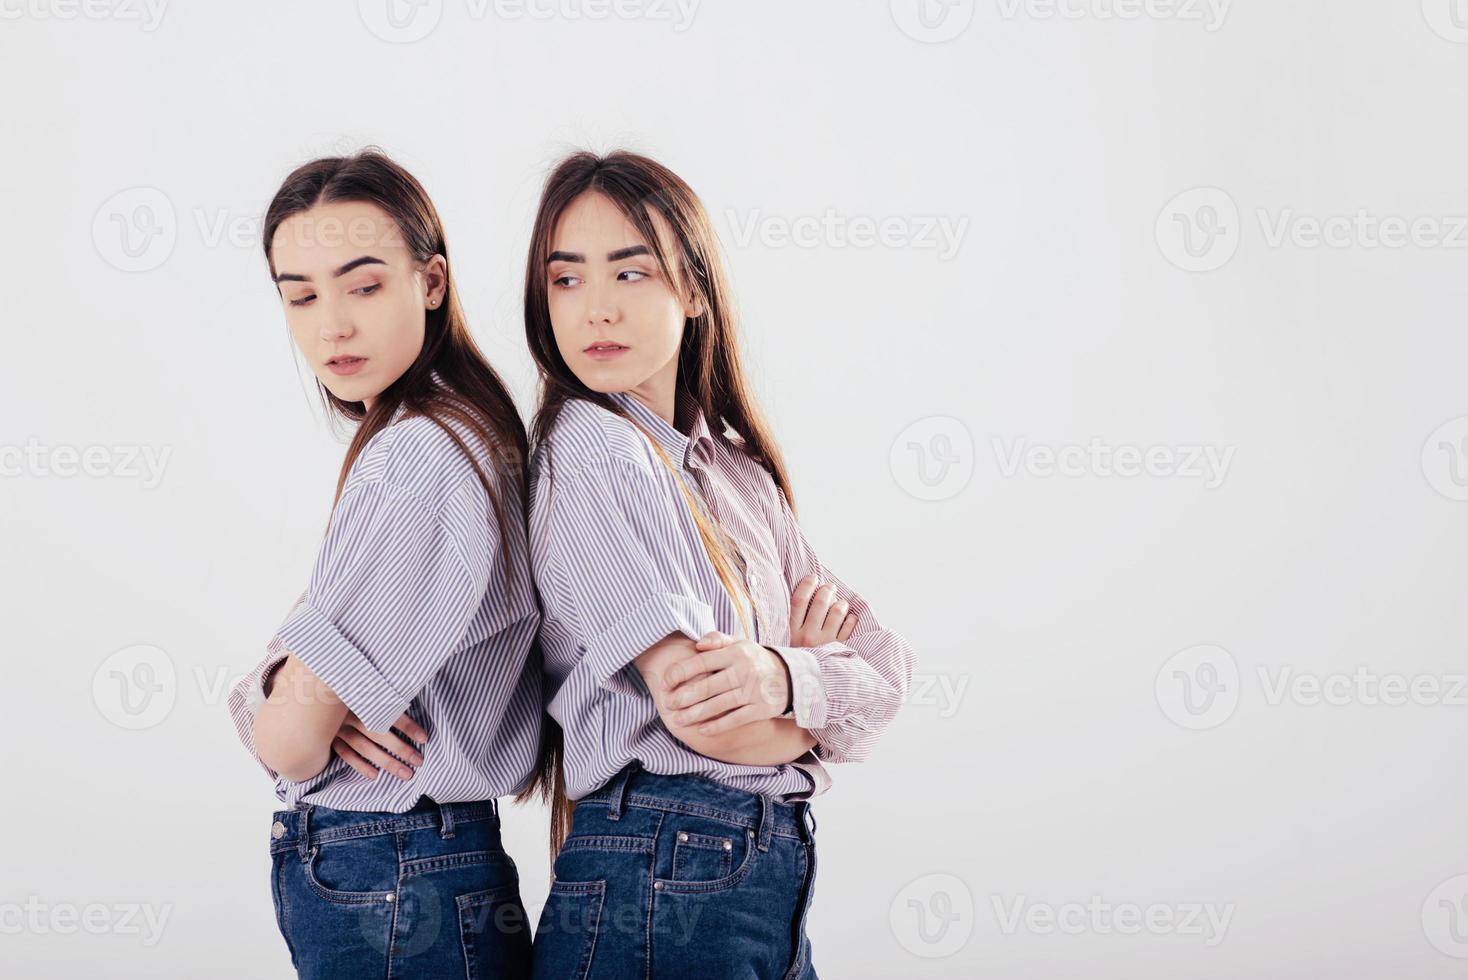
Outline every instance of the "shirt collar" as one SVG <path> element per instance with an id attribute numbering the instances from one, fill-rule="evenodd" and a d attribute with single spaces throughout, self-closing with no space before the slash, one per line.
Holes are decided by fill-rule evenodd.
<path id="1" fill-rule="evenodd" d="M 675 397 L 675 417 L 691 420 L 688 435 L 671 425 L 629 392 L 609 392 L 609 396 L 627 411 L 660 445 L 672 459 L 676 459 L 685 467 L 691 458 L 708 459 L 713 445 L 712 434 L 704 414 L 692 395 L 680 386 Z"/>

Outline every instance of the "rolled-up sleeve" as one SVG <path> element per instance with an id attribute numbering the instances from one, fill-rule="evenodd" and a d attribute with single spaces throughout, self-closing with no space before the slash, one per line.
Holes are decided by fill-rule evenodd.
<path id="1" fill-rule="evenodd" d="M 348 487 L 336 504 L 327 536 L 321 547 L 305 599 L 276 634 L 271 644 L 277 656 L 294 655 L 332 690 L 369 731 L 387 732 L 428 680 L 460 646 L 469 625 L 484 600 L 490 570 L 486 557 L 498 544 L 470 548 L 414 493 L 386 482 L 374 481 Z M 494 521 L 485 521 L 483 534 L 494 535 Z"/>
<path id="2" fill-rule="evenodd" d="M 817 741 L 814 753 L 825 762 L 860 761 L 868 757 L 876 742 L 897 714 L 907 696 L 915 662 L 914 651 L 901 635 L 881 625 L 865 600 L 824 567 L 804 535 L 783 493 L 776 487 L 781 512 L 775 516 L 776 539 L 780 542 L 787 587 L 791 592 L 807 574 L 835 587 L 838 598 L 846 601 L 857 620 L 850 638 L 813 647 L 770 646 L 785 661 L 790 671 L 793 711 L 796 724 L 810 731 Z"/>
<path id="3" fill-rule="evenodd" d="M 561 692 L 585 694 L 594 686 L 617 695 L 645 697 L 647 692 L 632 662 L 640 654 L 671 633 L 681 633 L 695 641 L 716 627 L 711 605 L 697 598 L 697 587 L 678 569 L 677 558 L 688 549 L 687 529 L 667 495 L 648 472 L 635 463 L 616 456 L 587 464 L 573 473 L 558 473 L 554 481 L 550 563 L 553 587 L 542 592 L 548 615 L 573 627 L 581 657 L 561 686 Z"/>

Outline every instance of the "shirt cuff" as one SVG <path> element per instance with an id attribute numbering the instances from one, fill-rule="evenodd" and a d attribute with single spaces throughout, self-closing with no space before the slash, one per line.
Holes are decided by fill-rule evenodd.
<path id="1" fill-rule="evenodd" d="M 587 643 L 583 655 L 585 663 L 601 687 L 612 692 L 639 698 L 645 696 L 635 669 L 626 670 L 639 655 L 671 633 L 680 632 L 696 641 L 715 628 L 712 608 L 707 603 L 672 593 L 651 594 L 644 603 Z"/>
<path id="2" fill-rule="evenodd" d="M 370 732 L 386 733 L 406 709 L 409 702 L 360 650 L 343 635 L 331 621 L 308 604 L 275 635 L 283 649 L 296 657 L 338 697 Z"/>
<path id="3" fill-rule="evenodd" d="M 826 693 L 819 662 L 810 649 L 801 647 L 767 646 L 784 660 L 790 674 L 793 711 L 780 717 L 793 717 L 798 727 L 809 730 L 825 727 L 828 707 Z"/>

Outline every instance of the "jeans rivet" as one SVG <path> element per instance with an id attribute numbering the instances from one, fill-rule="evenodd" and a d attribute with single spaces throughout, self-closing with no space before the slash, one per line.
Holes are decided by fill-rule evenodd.
<path id="1" fill-rule="evenodd" d="M 724 850 L 728 851 L 732 851 L 732 842 L 728 840 L 724 840 Z"/>
<path id="2" fill-rule="evenodd" d="M 655 881 L 653 886 L 655 891 L 660 891 L 663 887 L 663 882 L 659 881 Z"/>
<path id="3" fill-rule="evenodd" d="M 271 831 L 272 837 L 277 840 L 284 836 L 286 832 L 286 826 L 280 821 L 275 821 L 272 826 Z"/>
<path id="4" fill-rule="evenodd" d="M 385 896 L 385 901 L 389 902 L 393 902 L 395 899 L 395 893 L 387 893 Z"/>
<path id="5" fill-rule="evenodd" d="M 677 835 L 677 840 L 680 842 L 688 842 L 688 834 L 685 832 L 679 832 Z"/>

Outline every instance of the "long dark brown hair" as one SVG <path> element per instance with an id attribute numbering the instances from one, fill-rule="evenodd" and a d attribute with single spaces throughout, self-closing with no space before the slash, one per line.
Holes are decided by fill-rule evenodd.
<path id="1" fill-rule="evenodd" d="M 505 501 L 496 487 L 518 484 L 520 501 L 528 501 L 527 434 L 508 389 L 473 341 L 455 287 L 443 225 L 426 191 L 410 173 L 378 149 L 369 148 L 351 156 L 316 158 L 288 174 L 266 210 L 262 231 L 264 253 L 273 278 L 272 242 L 281 223 L 321 204 L 350 201 L 373 204 L 388 214 L 415 260 L 421 263 L 441 254 L 447 266 L 444 302 L 426 311 L 424 345 L 412 365 L 376 398 L 369 411 L 362 402 L 344 402 L 317 380 L 317 387 L 329 419 L 357 424 L 340 471 L 333 503 L 339 498 L 352 465 L 371 438 L 391 422 L 401 406 L 408 417 L 424 416 L 442 429 L 472 464 L 502 528 L 511 520 L 524 524 L 523 507 L 507 514 Z M 558 758 L 551 744 L 543 744 L 532 780 L 516 799 L 551 799 Z M 450 422 L 459 423 L 488 450 L 496 473 L 488 473 Z M 506 575 L 512 571 L 508 534 L 499 534 Z M 531 653 L 539 660 L 539 645 Z"/>
<path id="2" fill-rule="evenodd" d="M 578 151 L 561 161 L 548 177 L 537 211 L 526 267 L 525 318 L 528 345 L 538 365 L 540 384 L 539 400 L 530 435 L 538 451 L 544 446 L 566 401 L 575 398 L 587 400 L 641 427 L 612 397 L 585 387 L 563 360 L 556 342 L 549 313 L 546 267 L 556 227 L 564 211 L 583 193 L 601 194 L 618 207 L 646 241 L 666 282 L 685 299 L 694 299 L 701 313 L 685 319 L 678 357 L 677 383 L 699 405 L 713 433 L 732 429 L 743 452 L 767 470 L 793 509 L 794 500 L 784 460 L 748 384 L 740 355 L 734 306 L 715 235 L 702 202 L 679 176 L 650 158 L 621 150 L 604 155 Z M 656 440 L 648 436 L 654 450 L 676 478 L 716 572 L 730 595 L 745 591 L 728 555 L 727 539 L 715 520 L 696 504 L 680 474 Z M 568 835 L 574 807 L 565 796 L 564 772 L 557 756 L 551 820 L 551 848 L 553 856 Z M 675 254 L 668 254 L 654 221 L 654 212 L 671 228 Z M 553 719 L 545 719 L 558 741 L 562 736 Z M 540 465 L 550 466 L 549 452 L 540 452 Z"/>

